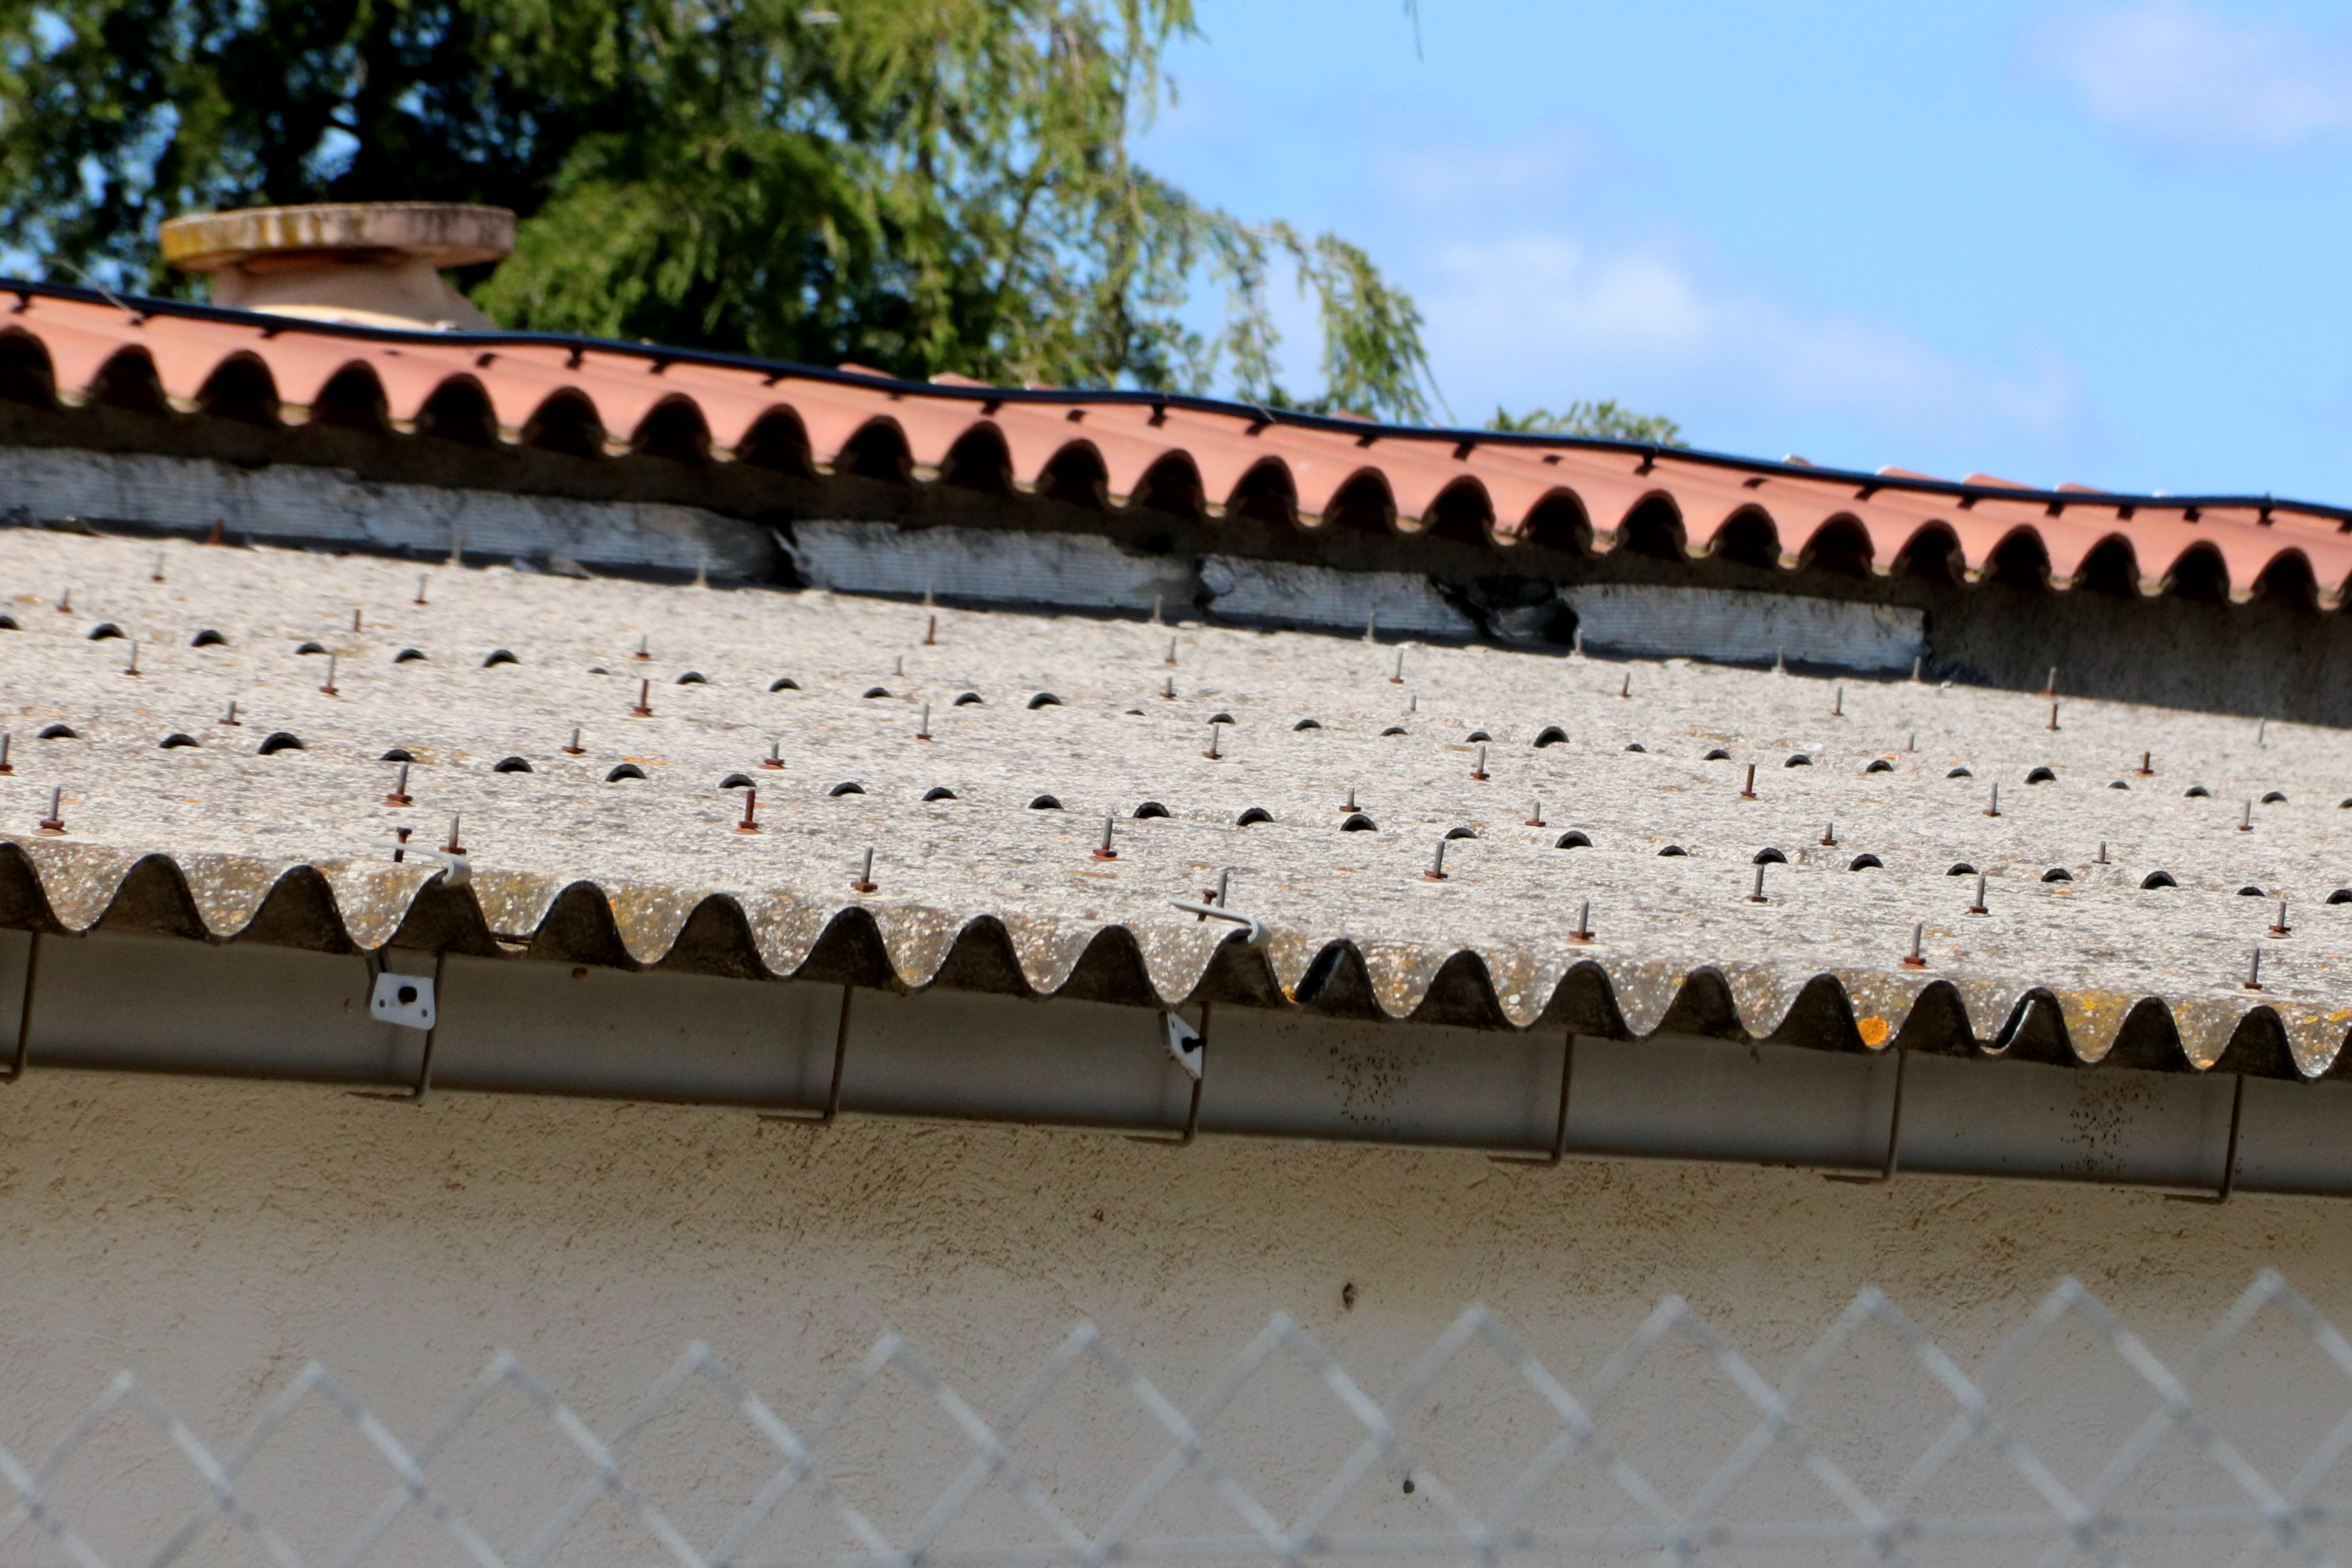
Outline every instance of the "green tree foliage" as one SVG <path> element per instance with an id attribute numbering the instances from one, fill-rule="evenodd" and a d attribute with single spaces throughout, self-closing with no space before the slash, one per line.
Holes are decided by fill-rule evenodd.
<path id="1" fill-rule="evenodd" d="M 1191 0 L 841 0 L 821 12 L 794 0 L 0 0 L 0 233 L 47 268 L 168 293 L 189 288 L 155 261 L 155 226 L 178 212 L 334 200 L 471 200 L 511 207 L 523 216 L 516 254 L 471 289 L 492 316 L 516 327 L 690 343 L 809 363 L 855 362 L 909 375 L 1202 390 L 1228 375 L 1246 398 L 1423 422 L 1433 395 L 1417 309 L 1345 239 L 1237 221 L 1134 165 L 1129 142 L 1169 95 L 1160 64 L 1168 43 L 1193 28 Z M 1321 312 L 1323 392 L 1294 397 L 1276 385 L 1269 279 L 1286 263 Z M 1224 290 L 1223 325 L 1207 334 L 1188 327 L 1184 303 L 1203 286 Z"/>
<path id="2" fill-rule="evenodd" d="M 1669 417 L 1634 413 L 1612 399 L 1571 402 L 1560 414 L 1540 407 L 1523 415 L 1514 415 L 1499 407 L 1485 427 L 1498 432 L 1565 435 L 1614 438 L 1672 447 L 1685 446 L 1679 425 Z"/>

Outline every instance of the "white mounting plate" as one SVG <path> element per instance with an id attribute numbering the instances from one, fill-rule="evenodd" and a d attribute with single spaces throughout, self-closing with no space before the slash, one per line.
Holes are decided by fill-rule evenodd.
<path id="1" fill-rule="evenodd" d="M 1180 1016 L 1172 1012 L 1163 1013 L 1168 1049 L 1180 1067 L 1196 1079 L 1202 1078 L 1202 1039 L 1199 1033 Z"/>
<path id="2" fill-rule="evenodd" d="M 436 1020 L 435 982 L 429 977 L 386 973 L 377 975 L 371 1001 L 372 1015 L 379 1021 L 418 1030 L 432 1030 Z"/>

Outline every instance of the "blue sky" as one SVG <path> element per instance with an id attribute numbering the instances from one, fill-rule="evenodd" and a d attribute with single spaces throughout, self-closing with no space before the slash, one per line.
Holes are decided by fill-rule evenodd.
<path id="1" fill-rule="evenodd" d="M 1181 96 L 1143 141 L 1144 162 L 1198 195 L 1251 219 L 1279 217 L 1354 237 L 1422 304 L 1439 385 L 1459 420 L 1602 395 L 1677 418 L 1695 445 L 1756 455 L 2178 492 L 2231 490 L 2352 502 L 2352 7 L 2137 0 L 2115 3 L 1735 4 L 1728 0 L 1421 0 L 1420 47 L 1397 0 L 1200 0 L 1203 37 L 1171 58 Z M 1287 349 L 1311 372 L 1313 322 L 1300 311 Z"/>

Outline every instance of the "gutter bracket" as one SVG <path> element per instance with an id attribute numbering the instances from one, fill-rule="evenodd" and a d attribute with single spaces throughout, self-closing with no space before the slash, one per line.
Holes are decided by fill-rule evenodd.
<path id="1" fill-rule="evenodd" d="M 845 984 L 842 989 L 842 998 L 836 1031 L 835 1047 L 826 1100 L 821 1111 L 789 1110 L 761 1111 L 758 1117 L 761 1121 L 826 1128 L 835 1122 L 840 1108 L 847 1043 L 849 1036 L 855 987 Z"/>
<path id="2" fill-rule="evenodd" d="M 11 1068 L 5 1073 L 0 1073 L 0 1082 L 14 1083 L 25 1075 L 28 1058 L 30 1030 L 37 978 L 42 933 L 37 929 L 30 933 L 27 957 L 25 971 L 19 1023 Z"/>
<path id="3" fill-rule="evenodd" d="M 2210 1194 L 2166 1194 L 2167 1201 L 2218 1205 L 2230 1202 L 2237 1171 L 2245 1082 L 2245 1074 L 2234 1074 L 2231 1111 L 2226 1147 L 2224 1166 L 2217 1190 Z"/>
<path id="4" fill-rule="evenodd" d="M 1572 1030 L 1565 1034 L 1557 1122 L 1552 1146 L 1548 1155 L 1493 1154 L 1487 1156 L 1492 1163 L 1551 1167 L 1562 1163 L 1567 1149 L 1569 1119 L 1571 1100 L 1576 1036 Z"/>
<path id="5" fill-rule="evenodd" d="M 1908 1056 L 1899 1045 L 1895 1048 L 1895 1079 L 1885 1152 L 1881 1171 L 1874 1176 L 1846 1173 L 1825 1173 L 1825 1180 L 1853 1184 L 1889 1184 L 1895 1177 L 1898 1168 L 1906 1063 Z"/>
<path id="6" fill-rule="evenodd" d="M 1188 1048 L 1192 1061 L 1177 1057 L 1178 1064 L 1192 1079 L 1188 1115 L 1181 1135 L 1128 1133 L 1130 1141 L 1177 1147 L 1190 1146 L 1197 1137 L 1205 1075 L 1206 1047 L 1209 1037 L 1213 1004 L 1202 1002 L 1201 1022 Z M 1176 1025 L 1182 1022 L 1171 1010 L 1163 1018 L 1175 1021 L 1166 1025 L 1171 1043 L 1171 1055 L 1176 1055 Z"/>
<path id="7" fill-rule="evenodd" d="M 425 995 L 433 1008 L 433 1024 L 425 1029 L 417 1078 L 409 1089 L 397 1091 L 353 1090 L 354 1097 L 404 1103 L 421 1103 L 428 1095 L 438 1026 L 438 1002 L 446 954 L 436 950 L 434 969 Z M 370 978 L 372 993 L 386 974 L 381 952 L 365 955 L 364 964 Z M 394 1023 L 396 1027 L 413 1026 Z"/>

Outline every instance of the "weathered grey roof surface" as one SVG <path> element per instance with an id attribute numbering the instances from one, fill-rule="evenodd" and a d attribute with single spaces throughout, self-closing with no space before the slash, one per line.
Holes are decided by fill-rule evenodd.
<path id="1" fill-rule="evenodd" d="M 2352 1017 L 2351 907 L 2324 901 L 2352 877 L 2352 750 L 2338 731 L 2061 700 L 1973 689 L 1406 646 L 1341 638 L 1001 613 L 929 611 L 811 593 L 688 588 L 16 531 L 0 531 L 0 592 L 20 629 L 0 633 L 12 771 L 0 784 L 0 921 L 82 930 L 97 922 L 323 946 L 410 942 L 604 963 L 1060 992 L 1150 1003 L 1200 994 L 1523 1027 L 1547 1019 L 1597 1032 L 1694 1028 L 1847 1046 L 1993 1044 L 2046 1058 L 2316 1074 L 2334 1062 Z M 1232 906 L 1273 928 L 1263 960 L 1170 903 L 1200 897 L 1227 867 Z M 439 866 L 391 859 L 396 825 L 437 846 L 460 813 L 470 886 L 428 888 Z M 408 809 L 386 805 L 395 746 L 413 753 Z M 757 784 L 759 833 L 739 833 L 738 772 Z M 63 791 L 63 836 L 38 832 L 53 786 Z M 1914 921 L 1925 921 L 1924 968 L 1905 967 Z M 1096 858 L 1106 815 L 1117 818 L 1116 859 Z M 1753 903 L 1756 857 L 1782 852 Z M 1349 796 L 1377 831 L 1342 831 Z M 875 891 L 851 888 L 870 845 Z M 1593 941 L 1572 934 L 1589 900 Z"/>

